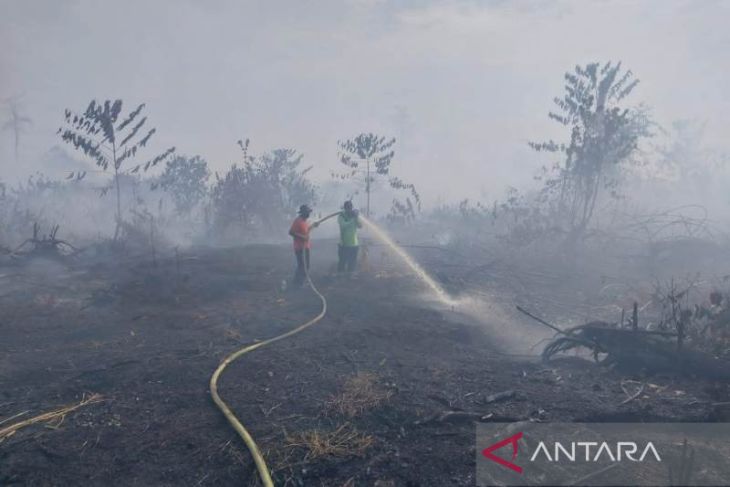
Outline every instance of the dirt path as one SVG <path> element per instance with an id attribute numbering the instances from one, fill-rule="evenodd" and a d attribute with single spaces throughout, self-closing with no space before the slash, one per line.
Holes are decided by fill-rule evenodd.
<path id="1" fill-rule="evenodd" d="M 158 262 L 135 260 L 115 263 L 34 264 L 0 270 L 0 420 L 26 410 L 33 414 L 78 401 L 84 393 L 101 393 L 106 400 L 69 415 L 58 427 L 31 426 L 0 444 L 0 485 L 241 485 L 241 481 L 257 482 L 250 456 L 210 400 L 207 389 L 209 376 L 224 355 L 245 343 L 278 334 L 316 314 L 318 303 L 307 290 L 280 292 L 281 280 L 289 277 L 292 257 L 284 246 L 253 246 L 227 250 L 196 249 Z M 480 326 L 447 309 L 436 309 L 418 300 L 421 290 L 418 281 L 373 257 L 371 273 L 350 281 L 329 277 L 333 249 L 325 243 L 326 255 L 316 255 L 313 274 L 330 304 L 330 313 L 321 323 L 297 337 L 250 354 L 229 368 L 220 382 L 219 390 L 260 444 L 280 485 L 474 485 L 474 421 L 543 420 L 547 421 L 705 419 L 712 413 L 708 404 L 727 396 L 727 387 L 687 379 L 631 377 L 650 383 L 641 397 L 622 405 L 626 397 L 620 385 L 624 375 L 567 361 L 554 366 L 503 354 Z M 488 396 L 506 391 L 505 398 L 491 402 Z"/>

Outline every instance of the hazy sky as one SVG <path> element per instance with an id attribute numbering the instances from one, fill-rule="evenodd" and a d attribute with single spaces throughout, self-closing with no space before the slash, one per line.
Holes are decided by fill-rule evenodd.
<path id="1" fill-rule="evenodd" d="M 21 168 L 13 163 L 11 132 L 0 133 L 0 179 L 8 179 L 40 169 L 54 177 L 63 177 L 66 167 L 41 162 L 56 139 L 64 108 L 83 110 L 92 98 L 122 98 L 129 107 L 145 101 L 151 122 L 157 126 L 156 147 L 177 146 L 179 153 L 203 155 L 214 169 L 222 170 L 238 158 L 236 139 L 250 137 L 254 153 L 281 146 L 299 149 L 318 177 L 325 178 L 336 164 L 336 141 L 366 130 L 399 136 L 401 148 L 394 163 L 394 173 L 417 184 L 428 202 L 464 197 L 494 198 L 507 185 L 530 185 L 530 177 L 545 160 L 528 150 L 526 141 L 559 135 L 546 116 L 555 96 L 561 94 L 563 73 L 580 62 L 620 60 L 642 80 L 632 99 L 650 104 L 657 120 L 667 126 L 674 119 L 691 118 L 707 121 L 708 141 L 724 145 L 730 123 L 730 1 L 697 0 L 569 1 L 388 1 L 384 0 L 316 1 L 202 1 L 0 0 L 0 99 L 22 94 L 22 108 L 35 123 L 21 141 Z M 0 122 L 8 115 L 3 107 Z"/>

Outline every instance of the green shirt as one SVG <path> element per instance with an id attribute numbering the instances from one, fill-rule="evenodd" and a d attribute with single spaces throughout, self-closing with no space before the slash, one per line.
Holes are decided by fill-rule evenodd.
<path id="1" fill-rule="evenodd" d="M 358 218 L 354 216 L 347 217 L 343 212 L 338 217 L 338 222 L 340 230 L 340 245 L 347 247 L 355 247 L 359 245 L 357 235 L 357 230 L 361 225 Z"/>

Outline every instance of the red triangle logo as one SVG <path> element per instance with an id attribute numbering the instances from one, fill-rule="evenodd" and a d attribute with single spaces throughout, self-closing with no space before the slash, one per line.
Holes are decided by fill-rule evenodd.
<path id="1" fill-rule="evenodd" d="M 522 437 L 524 433 L 521 432 L 493 444 L 482 451 L 483 456 L 503 466 L 521 474 L 523 470 L 521 467 L 494 454 L 493 452 L 509 444 L 512 444 L 513 450 L 511 459 L 513 462 L 517 455 L 519 447 L 518 442 Z"/>

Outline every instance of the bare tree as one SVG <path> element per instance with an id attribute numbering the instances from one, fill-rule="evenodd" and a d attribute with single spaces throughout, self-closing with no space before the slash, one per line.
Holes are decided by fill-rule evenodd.
<path id="1" fill-rule="evenodd" d="M 14 152 L 15 162 L 17 163 L 19 159 L 19 154 L 20 136 L 26 129 L 28 127 L 32 125 L 32 120 L 23 114 L 20 105 L 20 98 L 14 97 L 7 100 L 8 110 L 10 116 L 7 121 L 3 124 L 2 129 L 4 131 L 12 131 L 14 140 Z"/>
<path id="2" fill-rule="evenodd" d="M 146 115 L 138 120 L 146 104 L 141 104 L 118 123 L 122 110 L 122 100 L 118 99 L 114 101 L 107 100 L 102 103 L 92 101 L 84 113 L 80 115 L 66 109 L 65 114 L 66 127 L 59 128 L 58 132 L 63 140 L 93 159 L 98 166 L 105 170 L 112 166 L 114 173 L 114 185 L 116 189 L 116 222 L 115 239 L 118 237 L 121 220 L 121 201 L 120 178 L 123 164 L 134 159 L 140 149 L 144 148 L 156 131 L 157 128 L 145 129 L 145 135 L 140 136 L 147 120 Z M 131 174 L 137 173 L 142 167 L 146 171 L 169 157 L 176 149 L 172 147 L 143 163 L 134 166 L 126 173 Z"/>

